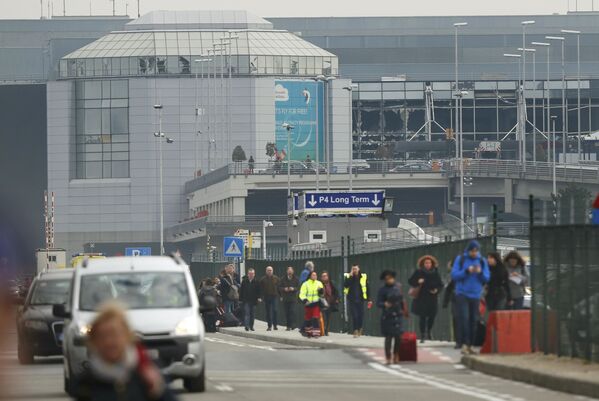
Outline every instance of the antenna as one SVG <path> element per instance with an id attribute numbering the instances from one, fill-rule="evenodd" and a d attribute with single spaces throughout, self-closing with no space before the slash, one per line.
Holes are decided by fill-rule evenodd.
<path id="1" fill-rule="evenodd" d="M 140 18 L 140 0 L 137 0 L 137 17 Z"/>

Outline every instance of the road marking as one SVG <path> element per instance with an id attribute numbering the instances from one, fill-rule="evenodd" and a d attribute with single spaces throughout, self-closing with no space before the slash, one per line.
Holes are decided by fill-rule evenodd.
<path id="1" fill-rule="evenodd" d="M 209 342 L 224 344 L 239 347 L 246 347 L 264 350 L 271 351 L 275 351 L 277 350 L 270 346 L 264 346 L 252 344 L 239 343 L 237 342 L 231 341 L 215 338 L 209 337 L 205 337 L 205 340 Z"/>
<path id="2" fill-rule="evenodd" d="M 409 369 L 398 367 L 392 369 L 376 363 L 369 363 L 369 366 L 376 370 L 387 373 L 400 378 L 428 385 L 440 389 L 488 401 L 504 401 L 507 399 L 513 399 L 511 396 L 507 397 L 500 394 L 479 388 L 472 387 L 459 383 L 447 381 L 433 376 L 428 375 Z"/>
<path id="3" fill-rule="evenodd" d="M 232 387 L 227 384 L 223 383 L 220 384 L 216 385 L 215 384 L 215 389 L 222 392 L 233 392 L 234 390 Z"/>
<path id="4" fill-rule="evenodd" d="M 465 369 L 466 367 L 464 365 L 460 364 L 455 364 L 453 365 L 455 369 Z"/>

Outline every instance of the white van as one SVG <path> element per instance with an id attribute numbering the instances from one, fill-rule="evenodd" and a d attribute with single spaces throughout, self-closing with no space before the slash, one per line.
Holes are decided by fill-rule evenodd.
<path id="1" fill-rule="evenodd" d="M 74 272 L 71 295 L 67 305 L 54 305 L 53 314 L 65 319 L 63 348 L 64 362 L 64 383 L 66 392 L 71 394 L 73 382 L 89 367 L 86 338 L 98 307 L 105 301 L 114 300 L 126 306 L 129 322 L 148 352 L 167 379 L 183 379 L 184 387 L 191 392 L 203 392 L 205 387 L 204 328 L 200 314 L 200 307 L 188 266 L 179 258 L 159 256 L 155 257 L 114 257 L 102 259 L 88 259 Z"/>

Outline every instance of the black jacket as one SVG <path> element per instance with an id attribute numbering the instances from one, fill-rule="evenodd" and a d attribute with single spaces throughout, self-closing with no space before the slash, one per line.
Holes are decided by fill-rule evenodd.
<path id="1" fill-rule="evenodd" d="M 490 271 L 490 279 L 487 285 L 487 301 L 496 302 L 503 299 L 510 300 L 509 272 L 502 262 L 498 261 L 497 265 L 493 267 L 489 267 Z"/>
<path id="2" fill-rule="evenodd" d="M 402 319 L 403 297 L 399 283 L 392 286 L 384 285 L 379 289 L 377 297 L 377 306 L 382 310 L 381 317 L 381 334 L 384 336 L 398 336 L 402 334 Z M 385 305 L 385 301 L 393 304 L 388 309 Z"/>
<path id="3" fill-rule="evenodd" d="M 451 279 L 445 288 L 443 296 L 443 300 L 442 302 L 443 308 L 447 308 L 448 307 L 450 303 L 455 301 L 455 282 Z"/>
<path id="4" fill-rule="evenodd" d="M 407 282 L 412 287 L 417 287 L 419 286 L 418 282 L 420 278 L 424 279 L 418 298 L 414 299 L 412 303 L 412 312 L 417 315 L 422 316 L 433 316 L 437 313 L 438 296 L 443 287 L 443 283 L 440 276 L 437 268 L 432 268 L 429 272 L 423 268 L 417 268 Z M 430 292 L 434 290 L 438 290 L 434 295 Z"/>
<path id="5" fill-rule="evenodd" d="M 251 281 L 245 276 L 242 281 L 240 293 L 240 301 L 247 303 L 251 305 L 256 305 L 260 297 L 261 299 L 261 293 L 259 279 L 255 278 Z"/>
<path id="6" fill-rule="evenodd" d="M 76 381 L 74 391 L 76 400 L 79 401 L 176 401 L 176 398 L 167 386 L 162 396 L 158 399 L 151 399 L 148 394 L 148 388 L 138 372 L 134 371 L 128 381 L 123 385 L 99 379 L 91 373 L 85 374 Z"/>
<path id="7" fill-rule="evenodd" d="M 232 279 L 231 276 L 225 274 L 220 277 L 220 283 L 219 290 L 223 301 L 235 301 L 229 298 L 229 293 L 232 285 L 236 285 L 239 291 L 239 282 L 237 276 L 234 274 Z"/>
<path id="8" fill-rule="evenodd" d="M 286 273 L 279 281 L 279 292 L 281 296 L 283 302 L 297 302 L 299 289 L 300 287 L 299 280 L 294 274 L 290 279 Z M 287 292 L 284 289 L 291 286 L 294 290 Z"/>
<path id="9" fill-rule="evenodd" d="M 364 299 L 363 292 L 360 282 L 360 280 L 362 273 L 357 276 L 351 275 L 344 280 L 344 289 L 348 289 L 347 298 L 348 302 L 355 302 L 357 301 L 362 302 L 370 299 L 369 288 L 369 281 L 367 278 L 366 285 L 366 299 Z"/>

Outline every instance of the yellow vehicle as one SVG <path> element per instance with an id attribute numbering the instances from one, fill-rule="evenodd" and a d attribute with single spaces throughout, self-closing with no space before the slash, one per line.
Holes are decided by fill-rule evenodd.
<path id="1" fill-rule="evenodd" d="M 71 267 L 75 268 L 81 265 L 84 259 L 102 259 L 107 257 L 104 254 L 100 253 L 77 253 L 79 254 L 74 254 L 71 260 Z"/>

